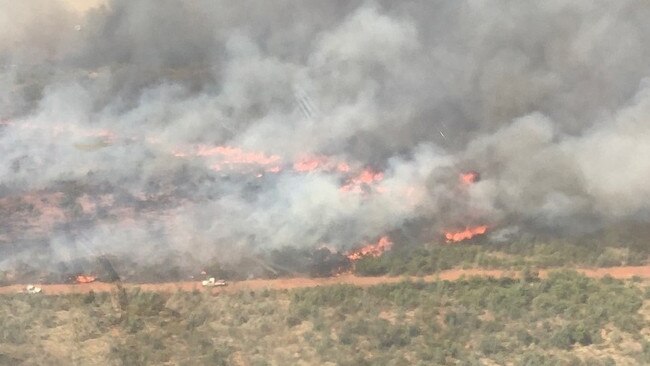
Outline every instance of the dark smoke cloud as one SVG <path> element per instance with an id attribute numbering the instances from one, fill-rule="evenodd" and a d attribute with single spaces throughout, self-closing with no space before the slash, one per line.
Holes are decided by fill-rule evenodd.
<path id="1" fill-rule="evenodd" d="M 304 1 L 108 1 L 82 14 L 71 9 L 67 2 L 39 0 L 18 1 L 0 0 L 0 191 L 3 201 L 3 243 L 16 247 L 31 241 L 48 244 L 47 257 L 64 260 L 96 253 L 126 253 L 146 259 L 170 250 L 226 258 L 240 251 L 289 245 L 350 247 L 414 222 L 439 236 L 441 230 L 479 224 L 491 225 L 495 240 L 520 230 L 590 230 L 610 221 L 650 217 L 650 85 L 647 78 L 650 72 L 650 5 L 644 1 L 546 1 L 533 4 L 514 1 L 410 1 L 406 2 Z M 286 165 L 306 155 L 323 155 L 383 173 L 382 193 L 351 194 L 340 191 L 344 177 L 324 171 L 301 175 L 288 169 L 259 178 L 245 171 L 214 172 L 203 158 L 176 158 L 171 151 L 199 146 L 226 145 L 277 157 Z M 37 239 L 14 228 L 23 215 L 9 201 L 46 192 L 64 192 L 60 203 L 29 202 L 45 233 Z M 457 174 L 470 169 L 480 171 L 482 180 L 468 187 L 459 187 Z"/>

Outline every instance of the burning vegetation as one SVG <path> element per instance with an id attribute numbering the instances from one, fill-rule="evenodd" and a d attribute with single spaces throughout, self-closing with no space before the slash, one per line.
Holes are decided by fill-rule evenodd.
<path id="1" fill-rule="evenodd" d="M 621 9 L 603 3 L 592 7 L 535 5 L 490 6 L 490 10 L 505 17 L 522 14 L 522 19 L 541 17 L 536 24 L 512 21 L 512 27 L 462 26 L 485 22 L 482 2 L 466 5 L 392 2 L 329 2 L 285 8 L 260 2 L 253 7 L 233 5 L 227 13 L 215 11 L 213 2 L 147 2 L 113 1 L 73 20 L 61 1 L 53 2 L 47 13 L 21 1 L 2 3 L 11 32 L 0 37 L 0 251 L 3 270 L 23 261 L 54 271 L 62 264 L 105 253 L 148 267 L 173 257 L 183 270 L 170 266 L 180 277 L 198 255 L 201 259 L 226 257 L 233 262 L 252 253 L 257 257 L 290 244 L 308 253 L 306 262 L 312 263 L 312 252 L 326 242 L 337 255 L 318 254 L 321 262 L 354 262 L 383 255 L 399 230 L 411 230 L 407 245 L 458 243 L 478 237 L 497 242 L 496 226 L 524 235 L 559 232 L 572 235 L 629 219 L 648 224 L 648 160 L 633 158 L 648 155 L 650 96 L 646 67 L 636 61 L 650 51 L 643 7 L 628 1 Z M 301 20 L 299 33 L 284 16 L 295 13 Z M 61 265 L 60 278 L 83 268 Z M 590 77 L 576 79 L 576 59 Z M 390 234 L 392 239 L 361 245 L 367 239 Z M 596 33 L 575 24 L 603 24 Z M 624 47 L 612 39 L 630 39 L 632 46 Z M 640 14 L 624 21 L 615 14 Z"/>
<path id="2" fill-rule="evenodd" d="M 448 231 L 444 233 L 445 238 L 448 243 L 455 243 L 466 240 L 474 238 L 476 236 L 482 235 L 486 233 L 489 228 L 485 225 L 479 225 L 481 226 L 468 227 L 463 230 L 455 231 Z"/>
<path id="3" fill-rule="evenodd" d="M 92 275 L 82 274 L 75 276 L 75 283 L 80 284 L 91 283 L 96 281 L 97 279 L 97 277 Z"/>
<path id="4" fill-rule="evenodd" d="M 469 172 L 464 172 L 459 175 L 459 177 L 460 183 L 467 186 L 477 182 L 480 180 L 480 175 L 478 172 L 474 171 L 467 171 Z"/>
<path id="5" fill-rule="evenodd" d="M 446 243 L 456 243 L 486 234 L 488 230 L 488 225 L 475 225 L 473 226 L 467 226 L 463 229 L 451 230 L 446 230 L 443 232 Z M 471 170 L 459 174 L 459 181 L 462 187 L 469 187 L 480 180 L 480 173 L 476 171 Z"/>
<path id="6" fill-rule="evenodd" d="M 351 251 L 346 254 L 347 258 L 351 261 L 354 262 L 366 256 L 376 257 L 381 256 L 384 252 L 390 250 L 394 244 L 388 236 L 382 236 L 376 243 L 372 244 L 368 244 L 361 247 L 355 250 Z"/>
<path id="7" fill-rule="evenodd" d="M 71 289 L 117 288 L 115 297 L 94 294 L 51 297 L 7 296 L 0 301 L 0 364 L 397 364 L 650 364 L 646 305 L 650 292 L 645 282 L 593 281 L 568 272 L 538 279 L 535 269 L 587 267 L 646 266 L 650 263 L 650 66 L 650 7 L 647 0 L 591 1 L 237 1 L 21 0 L 0 3 L 0 285 L 29 284 L 67 283 Z M 247 279 L 284 278 L 276 282 L 296 284 L 306 276 L 423 276 L 471 266 L 521 271 L 521 279 L 484 279 L 434 284 L 401 282 L 370 289 L 340 286 L 272 292 L 248 288 L 240 294 L 158 293 L 125 290 L 122 284 L 190 281 L 215 286 Z M 95 4 L 90 12 L 71 11 L 71 3 Z M 601 360 L 609 348 L 616 357 Z"/>

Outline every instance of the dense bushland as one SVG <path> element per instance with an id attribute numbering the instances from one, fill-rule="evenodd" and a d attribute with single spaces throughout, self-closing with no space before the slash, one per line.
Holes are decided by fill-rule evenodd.
<path id="1" fill-rule="evenodd" d="M 469 278 L 453 282 L 407 282 L 362 288 L 344 285 L 283 291 L 261 291 L 214 295 L 207 292 L 182 292 L 167 294 L 130 291 L 121 309 L 114 293 L 56 296 L 29 296 L 23 294 L 0 296 L 0 363 L 19 364 L 102 364 L 125 365 L 163 364 L 197 365 L 227 365 L 317 364 L 360 365 L 503 364 L 510 362 L 523 365 L 608 365 L 622 362 L 642 364 L 650 362 L 650 345 L 643 330 L 648 328 L 648 285 L 642 281 L 593 280 L 571 272 L 557 272 L 543 280 L 531 275 L 522 280 Z"/>

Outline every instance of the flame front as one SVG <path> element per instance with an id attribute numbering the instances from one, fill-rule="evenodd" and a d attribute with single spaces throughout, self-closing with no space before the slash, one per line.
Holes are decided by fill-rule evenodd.
<path id="1" fill-rule="evenodd" d="M 315 157 L 303 157 L 293 164 L 293 169 L 297 172 L 310 172 L 315 170 L 323 166 L 328 163 L 328 158 L 321 156 L 317 156 Z"/>
<path id="2" fill-rule="evenodd" d="M 463 185 L 470 185 L 477 182 L 479 179 L 480 181 L 480 176 L 478 172 L 474 171 L 470 171 L 462 173 L 461 173 L 459 177 L 460 181 Z"/>
<path id="3" fill-rule="evenodd" d="M 95 281 L 96 279 L 96 277 L 91 275 L 77 275 L 75 278 L 75 282 L 80 284 L 85 283 L 90 283 Z"/>
<path id="4" fill-rule="evenodd" d="M 233 169 L 236 167 L 251 166 L 257 166 L 262 168 L 268 172 L 280 172 L 281 157 L 274 155 L 266 154 L 262 152 L 246 151 L 238 147 L 224 146 L 197 145 L 189 150 L 189 152 L 185 149 L 176 149 L 172 150 L 172 154 L 177 157 L 182 157 L 193 156 L 205 158 L 215 158 L 219 161 L 210 165 L 211 170 L 220 171 L 226 168 Z"/>
<path id="5" fill-rule="evenodd" d="M 464 230 L 450 231 L 444 231 L 444 235 L 447 243 L 453 243 L 462 241 L 470 239 L 478 235 L 482 235 L 486 233 L 488 229 L 488 225 L 480 225 L 478 226 L 467 226 Z M 471 170 L 460 173 L 458 177 L 461 185 L 467 187 L 479 181 L 480 179 L 480 174 L 476 171 Z"/>
<path id="6" fill-rule="evenodd" d="M 341 186 L 340 190 L 346 192 L 353 192 L 360 193 L 364 191 L 364 187 L 368 187 L 375 183 L 379 182 L 383 180 L 384 176 L 382 172 L 376 172 L 370 169 L 366 169 L 357 175 L 351 178 L 342 186 Z"/>
<path id="7" fill-rule="evenodd" d="M 377 257 L 381 255 L 392 248 L 393 243 L 388 236 L 382 236 L 377 243 L 373 244 L 368 244 L 360 248 L 353 251 L 347 253 L 347 258 L 351 261 L 356 261 L 366 256 Z"/>
<path id="8" fill-rule="evenodd" d="M 350 166 L 345 162 L 336 162 L 335 159 L 325 156 L 320 155 L 318 156 L 304 156 L 298 159 L 293 165 L 293 170 L 300 173 L 312 172 L 313 171 L 322 171 L 331 172 L 346 173 L 350 171 Z"/>
<path id="9" fill-rule="evenodd" d="M 449 231 L 445 232 L 445 237 L 448 243 L 455 242 L 459 242 L 465 240 L 470 239 L 478 235 L 482 235 L 487 232 L 488 226 L 484 225 L 480 225 L 482 226 L 468 227 L 461 231 Z"/>

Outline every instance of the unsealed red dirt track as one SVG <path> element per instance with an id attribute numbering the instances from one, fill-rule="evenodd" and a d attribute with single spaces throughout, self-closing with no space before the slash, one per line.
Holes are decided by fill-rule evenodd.
<path id="1" fill-rule="evenodd" d="M 477 276 L 486 277 L 515 277 L 519 276 L 519 271 L 474 269 L 453 269 L 422 277 L 385 277 L 361 277 L 349 274 L 326 278 L 298 278 L 258 279 L 239 281 L 231 283 L 227 287 L 205 288 L 197 281 L 187 281 L 164 283 L 146 283 L 142 284 L 128 283 L 122 284 L 127 289 L 139 288 L 143 291 L 156 292 L 192 291 L 196 290 L 217 292 L 230 292 L 271 289 L 276 290 L 347 284 L 358 286 L 370 286 L 391 283 L 395 283 L 405 280 L 432 282 L 439 280 L 457 280 L 463 277 Z M 636 276 L 646 279 L 650 279 L 650 266 L 628 266 L 626 267 L 596 268 L 580 268 L 574 270 L 592 278 L 601 278 L 608 275 L 617 279 L 628 279 Z M 49 284 L 37 285 L 43 289 L 43 293 L 53 295 L 62 294 L 96 292 L 109 292 L 115 289 L 115 284 L 96 282 L 84 284 Z M 8 294 L 22 292 L 25 286 L 21 284 L 0 287 L 0 294 Z M 540 277 L 547 277 L 549 273 L 559 269 L 539 270 Z"/>

